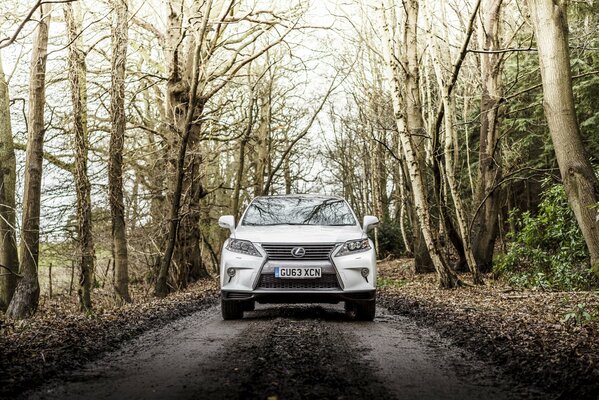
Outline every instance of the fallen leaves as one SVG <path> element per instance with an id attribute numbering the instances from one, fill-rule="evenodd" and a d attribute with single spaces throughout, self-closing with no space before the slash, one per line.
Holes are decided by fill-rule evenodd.
<path id="1" fill-rule="evenodd" d="M 596 399 L 599 393 L 599 297 L 596 292 L 549 292 L 526 290 L 517 290 L 487 276 L 485 286 L 445 290 L 438 288 L 433 274 L 423 275 L 413 275 L 410 266 L 411 260 L 403 259 L 379 263 L 379 272 L 385 284 L 379 291 L 382 303 L 393 312 L 411 316 L 421 323 L 434 328 L 457 343 L 517 373 L 518 377 L 552 390 L 560 392 L 563 398 L 583 398 Z M 564 317 L 573 312 L 581 317 L 569 317 L 570 322 L 565 322 Z M 401 285 L 388 284 L 393 280 L 399 281 Z"/>
<path id="2" fill-rule="evenodd" d="M 216 300 L 218 283 L 212 280 L 199 282 L 192 285 L 184 291 L 173 294 L 164 299 L 156 299 L 150 296 L 148 291 L 140 287 L 132 287 L 134 302 L 120 307 L 113 306 L 109 291 L 96 290 L 95 295 L 96 307 L 94 313 L 86 314 L 79 312 L 75 296 L 42 300 L 37 314 L 31 319 L 20 321 L 7 320 L 1 315 L 0 320 L 0 398 L 14 395 L 66 370 L 73 368 L 97 357 L 103 352 L 117 347 L 124 340 L 132 338 L 149 329 L 161 326 L 168 322 L 209 306 Z"/>

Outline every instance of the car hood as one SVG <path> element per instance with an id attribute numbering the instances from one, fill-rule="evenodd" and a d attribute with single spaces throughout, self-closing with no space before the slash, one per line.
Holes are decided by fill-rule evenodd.
<path id="1" fill-rule="evenodd" d="M 278 225 L 274 226 L 239 226 L 235 231 L 234 238 L 248 240 L 257 243 L 331 243 L 344 242 L 348 240 L 364 238 L 365 236 L 361 229 L 357 225 L 347 226 L 332 226 L 298 225 Z"/>

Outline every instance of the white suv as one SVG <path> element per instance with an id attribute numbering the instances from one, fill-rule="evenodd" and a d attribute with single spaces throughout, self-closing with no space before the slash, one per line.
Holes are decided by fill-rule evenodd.
<path id="1" fill-rule="evenodd" d="M 245 211 L 237 228 L 233 216 L 222 216 L 219 220 L 219 226 L 230 229 L 231 235 L 223 245 L 220 268 L 222 317 L 226 319 L 243 318 L 243 312 L 253 310 L 256 301 L 260 303 L 338 303 L 344 300 L 346 311 L 360 320 L 373 320 L 375 315 L 376 257 L 372 242 L 366 233 L 378 223 L 378 218 L 365 215 L 362 228 L 347 202 L 343 198 L 315 195 L 286 195 L 282 196 L 264 196 L 255 198 Z"/>

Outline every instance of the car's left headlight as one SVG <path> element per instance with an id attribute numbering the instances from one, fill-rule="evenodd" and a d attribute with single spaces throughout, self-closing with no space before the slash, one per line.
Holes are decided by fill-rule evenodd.
<path id="1" fill-rule="evenodd" d="M 262 257 L 262 256 L 255 247 L 252 242 L 246 240 L 236 239 L 230 239 L 226 249 L 230 251 L 239 253 L 253 256 Z"/>
<path id="2" fill-rule="evenodd" d="M 336 254 L 335 257 L 342 256 L 362 252 L 371 249 L 368 239 L 359 239 L 345 242 L 341 248 Z"/>

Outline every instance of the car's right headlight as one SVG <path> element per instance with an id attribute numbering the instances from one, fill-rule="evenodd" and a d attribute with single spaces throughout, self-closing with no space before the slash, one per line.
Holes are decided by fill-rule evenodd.
<path id="1" fill-rule="evenodd" d="M 262 257 L 262 256 L 251 242 L 246 240 L 236 239 L 230 239 L 226 249 L 230 251 L 239 253 L 253 256 Z"/>
<path id="2" fill-rule="evenodd" d="M 359 239 L 357 240 L 353 240 L 345 242 L 341 248 L 336 254 L 335 257 L 348 255 L 365 251 L 369 250 L 371 248 L 368 239 Z"/>

